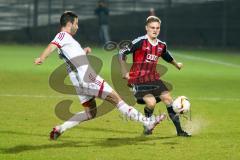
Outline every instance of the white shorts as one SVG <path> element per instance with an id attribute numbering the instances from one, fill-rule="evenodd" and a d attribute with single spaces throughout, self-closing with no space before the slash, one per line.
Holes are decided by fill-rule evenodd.
<path id="1" fill-rule="evenodd" d="M 91 73 L 84 77 L 84 81 L 82 77 L 81 78 L 78 73 L 74 71 L 70 71 L 69 74 L 70 79 L 74 86 L 81 103 L 82 104 L 92 99 L 93 98 L 98 97 L 102 99 L 104 99 L 111 93 L 113 89 L 111 87 L 108 83 L 104 81 L 104 79 L 97 75 L 97 76 L 92 75 Z M 82 76 L 82 74 L 80 75 Z"/>

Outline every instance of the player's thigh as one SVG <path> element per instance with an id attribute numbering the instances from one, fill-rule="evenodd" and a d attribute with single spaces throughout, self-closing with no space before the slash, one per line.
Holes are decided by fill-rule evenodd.
<path id="1" fill-rule="evenodd" d="M 111 86 L 99 76 L 97 76 L 96 81 L 98 83 L 90 83 L 86 84 L 89 86 L 85 87 L 88 93 L 86 94 L 91 95 L 93 95 L 98 98 L 106 100 L 111 103 L 115 105 L 119 103 L 122 100 L 119 95 L 115 90 L 113 90 Z M 99 83 L 100 82 L 102 83 Z"/>
<path id="2" fill-rule="evenodd" d="M 143 98 L 143 99 L 147 106 L 152 107 L 150 108 L 154 108 L 156 104 L 156 98 L 151 94 L 146 94 Z"/>
<path id="3" fill-rule="evenodd" d="M 173 101 L 173 100 L 169 91 L 165 91 L 161 93 L 160 98 L 163 103 L 167 105 L 171 104 Z"/>
<path id="4" fill-rule="evenodd" d="M 81 90 L 82 88 L 83 94 L 81 95 L 85 95 L 97 97 L 103 99 L 104 99 L 111 93 L 112 93 L 113 90 L 111 86 L 99 76 L 97 76 L 97 77 L 93 79 L 95 80 L 91 80 L 91 82 L 83 82 L 79 85 L 81 85 Z"/>

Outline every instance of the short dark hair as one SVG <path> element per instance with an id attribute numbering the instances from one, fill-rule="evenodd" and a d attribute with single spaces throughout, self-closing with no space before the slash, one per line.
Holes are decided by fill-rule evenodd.
<path id="1" fill-rule="evenodd" d="M 67 23 L 68 22 L 69 22 L 73 23 L 75 18 L 79 18 L 78 17 L 74 12 L 70 11 L 65 11 L 61 16 L 60 21 L 60 25 L 61 27 L 65 27 Z"/>
<path id="2" fill-rule="evenodd" d="M 148 24 L 153 22 L 157 22 L 161 24 L 161 21 L 158 17 L 154 16 L 149 16 L 146 20 L 146 25 L 148 25 Z"/>

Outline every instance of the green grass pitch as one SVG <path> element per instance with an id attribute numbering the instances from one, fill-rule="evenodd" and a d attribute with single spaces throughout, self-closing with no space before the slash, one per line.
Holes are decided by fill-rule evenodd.
<path id="1" fill-rule="evenodd" d="M 168 120 L 165 121 L 154 130 L 154 134 L 146 137 L 142 136 L 142 127 L 140 123 L 133 122 L 122 118 L 119 112 L 115 110 L 99 118 L 83 123 L 76 127 L 67 131 L 56 141 L 50 141 L 48 137 L 52 127 L 63 122 L 55 114 L 55 105 L 62 100 L 67 99 L 73 100 L 71 112 L 76 112 L 83 109 L 79 102 L 77 96 L 71 96 L 59 93 L 53 90 L 49 85 L 48 80 L 51 73 L 63 62 L 58 58 L 56 53 L 50 56 L 42 66 L 35 66 L 33 63 L 34 58 L 38 56 L 43 49 L 43 46 L 0 45 L 0 160 L 13 160 L 17 159 L 26 160 L 38 159 L 45 160 L 50 160 L 54 159 L 61 160 L 85 159 L 96 160 L 138 160 L 142 159 L 147 160 L 164 160 L 168 159 L 175 160 L 220 160 L 218 159 L 236 160 L 240 160 L 240 129 L 239 125 L 240 119 L 240 54 L 231 52 L 208 50 L 182 50 L 176 49 L 171 52 L 177 60 L 184 63 L 184 68 L 180 71 L 161 60 L 160 63 L 164 65 L 168 68 L 168 72 L 162 78 L 174 85 L 172 92 L 173 97 L 184 95 L 189 97 L 192 107 L 192 112 L 191 121 L 182 118 L 183 127 L 192 132 L 193 137 L 189 138 L 177 137 L 172 123 Z M 111 80 L 111 60 L 114 52 L 107 52 L 100 48 L 93 48 L 93 55 L 100 58 L 103 62 L 103 66 L 100 74 L 113 86 Z M 165 106 L 161 103 L 158 103 L 156 111 L 160 110 L 166 112 Z M 142 105 L 135 105 L 136 108 L 143 112 Z M 102 103 L 99 99 L 98 104 Z"/>

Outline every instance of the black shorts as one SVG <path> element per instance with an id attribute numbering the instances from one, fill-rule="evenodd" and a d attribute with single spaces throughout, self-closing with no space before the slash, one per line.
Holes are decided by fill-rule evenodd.
<path id="1" fill-rule="evenodd" d="M 162 82 L 164 81 L 158 80 L 156 81 L 148 82 L 146 83 L 133 85 L 133 89 L 134 95 L 138 104 L 145 104 L 145 103 L 143 99 L 144 96 L 148 94 L 152 94 L 155 98 L 157 103 L 161 101 L 160 96 L 164 91 L 169 91 L 168 87 Z"/>

